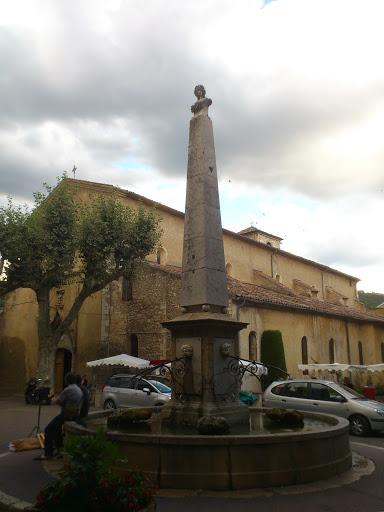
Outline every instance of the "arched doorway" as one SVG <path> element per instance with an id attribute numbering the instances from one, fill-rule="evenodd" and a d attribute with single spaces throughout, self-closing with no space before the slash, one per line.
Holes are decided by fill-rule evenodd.
<path id="1" fill-rule="evenodd" d="M 54 383 L 55 393 L 61 393 L 64 387 L 64 378 L 66 374 L 71 371 L 72 365 L 72 353 L 68 350 L 63 348 L 59 348 L 56 353 L 55 357 L 54 376 Z"/>

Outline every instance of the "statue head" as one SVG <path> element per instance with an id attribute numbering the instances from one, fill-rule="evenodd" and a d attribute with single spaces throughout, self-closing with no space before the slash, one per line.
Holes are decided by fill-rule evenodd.
<path id="1" fill-rule="evenodd" d="M 191 358 L 193 354 L 193 347 L 190 345 L 186 344 L 181 347 L 182 356 L 189 358 Z"/>
<path id="2" fill-rule="evenodd" d="M 206 91 L 203 85 L 197 85 L 194 90 L 194 93 L 198 100 L 205 98 Z"/>
<path id="3" fill-rule="evenodd" d="M 222 356 L 229 356 L 231 351 L 232 345 L 229 343 L 222 343 L 220 346 L 220 352 Z"/>

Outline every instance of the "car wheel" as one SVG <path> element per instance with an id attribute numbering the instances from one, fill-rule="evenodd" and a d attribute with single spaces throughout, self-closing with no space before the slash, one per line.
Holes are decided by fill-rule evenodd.
<path id="1" fill-rule="evenodd" d="M 369 422 L 365 417 L 359 415 L 353 417 L 349 419 L 350 425 L 350 431 L 353 435 L 361 437 L 367 435 L 370 431 L 371 430 Z"/>
<path id="2" fill-rule="evenodd" d="M 116 409 L 116 405 L 113 400 L 109 399 L 107 399 L 104 404 L 104 409 L 107 410 L 114 410 Z"/>

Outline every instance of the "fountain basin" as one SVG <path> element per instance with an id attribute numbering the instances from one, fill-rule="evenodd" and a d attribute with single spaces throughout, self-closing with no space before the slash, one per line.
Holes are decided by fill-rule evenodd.
<path id="1" fill-rule="evenodd" d="M 349 469 L 353 465 L 349 442 L 349 424 L 347 420 L 331 415 L 304 413 L 305 419 L 322 422 L 322 429 L 305 432 L 296 431 L 268 434 L 212 436 L 167 434 L 142 434 L 113 431 L 108 433 L 108 438 L 116 444 L 123 456 L 127 458 L 129 467 L 136 463 L 162 488 L 221 490 L 228 490 L 293 485 L 324 479 L 337 475 Z M 89 435 L 96 431 L 72 422 L 66 422 L 66 432 L 70 435 Z M 107 411 L 93 413 L 88 416 L 94 419 L 111 414 Z M 263 409 L 253 407 L 250 411 L 262 413 Z"/>

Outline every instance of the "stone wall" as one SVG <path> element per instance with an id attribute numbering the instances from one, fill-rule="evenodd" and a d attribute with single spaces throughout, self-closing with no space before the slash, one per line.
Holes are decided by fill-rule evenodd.
<path id="1" fill-rule="evenodd" d="M 179 298 L 180 294 L 180 278 L 170 272 L 165 271 L 143 264 L 140 269 L 137 278 L 132 284 L 132 300 L 122 300 L 122 279 L 114 283 L 104 290 L 102 297 L 102 326 L 101 341 L 98 353 L 98 358 L 124 353 L 132 354 L 144 359 L 166 359 L 171 357 L 170 332 L 162 327 L 160 323 L 170 320 L 180 314 Z M 138 354 L 133 354 L 132 336 L 137 336 L 138 344 Z"/>

